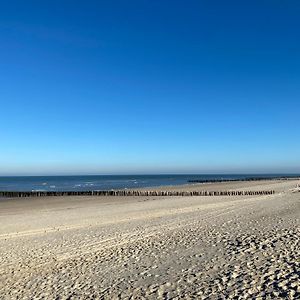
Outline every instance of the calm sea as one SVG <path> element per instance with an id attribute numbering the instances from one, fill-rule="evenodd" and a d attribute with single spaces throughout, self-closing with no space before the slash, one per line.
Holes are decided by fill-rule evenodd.
<path id="1" fill-rule="evenodd" d="M 122 189 L 159 186 L 166 186 L 187 184 L 189 180 L 218 180 L 231 179 L 260 178 L 275 178 L 281 176 L 290 176 L 285 174 L 260 175 L 254 174 L 240 175 L 196 175 L 191 175 L 113 175 L 106 175 L 74 176 L 34 176 L 0 177 L 0 191 L 74 191 L 99 190 Z"/>

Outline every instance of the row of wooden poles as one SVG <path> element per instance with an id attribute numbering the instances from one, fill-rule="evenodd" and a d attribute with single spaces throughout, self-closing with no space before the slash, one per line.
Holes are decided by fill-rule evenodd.
<path id="1" fill-rule="evenodd" d="M 271 195 L 275 193 L 275 190 L 246 191 L 155 191 L 133 190 L 105 190 L 101 191 L 31 191 L 27 192 L 11 191 L 0 191 L 0 197 L 32 197 L 55 196 L 235 196 L 258 195 Z"/>

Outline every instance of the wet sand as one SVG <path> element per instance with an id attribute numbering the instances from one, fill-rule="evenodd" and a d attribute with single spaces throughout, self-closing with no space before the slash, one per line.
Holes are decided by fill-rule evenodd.
<path id="1" fill-rule="evenodd" d="M 274 189 L 277 194 L 264 196 L 168 197 L 58 197 L 11 199 L 0 199 L 0 299 L 7 299 L 275 299 L 300 299 L 300 192 L 292 192 L 299 180 L 277 181 L 238 182 L 187 185 L 171 189 L 196 190 L 226 190 L 237 189 L 265 190 Z"/>

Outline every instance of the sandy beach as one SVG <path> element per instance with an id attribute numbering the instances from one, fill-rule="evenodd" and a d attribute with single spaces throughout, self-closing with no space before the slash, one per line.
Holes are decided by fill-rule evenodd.
<path id="1" fill-rule="evenodd" d="M 260 196 L 172 197 L 52 197 L 12 199 L 0 198 L 0 299 L 13 299 L 300 299 L 300 193 L 294 190 L 299 180 L 274 180 L 254 182 L 228 182 L 208 184 L 193 184 L 167 189 L 208 190 L 275 190 L 276 194 Z"/>

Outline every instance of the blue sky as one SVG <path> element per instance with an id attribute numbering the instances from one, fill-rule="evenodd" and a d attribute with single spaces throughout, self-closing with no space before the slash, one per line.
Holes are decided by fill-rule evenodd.
<path id="1" fill-rule="evenodd" d="M 47 1 L 2 1 L 0 5 L 0 175 L 63 174 L 196 173 L 239 173 L 300 172 L 299 150 L 300 74 L 300 1 L 54 1 Z"/>

